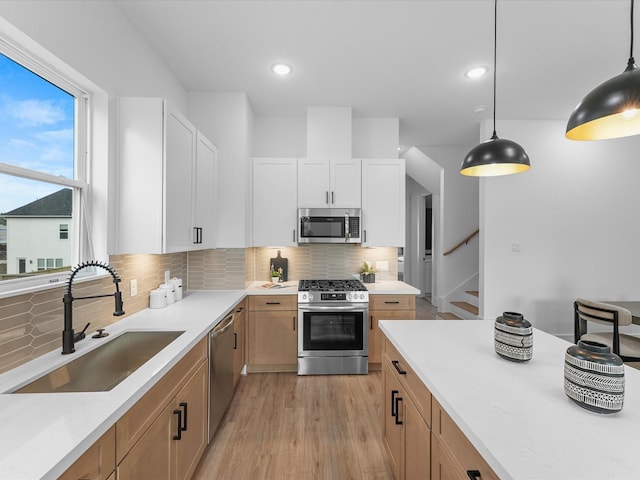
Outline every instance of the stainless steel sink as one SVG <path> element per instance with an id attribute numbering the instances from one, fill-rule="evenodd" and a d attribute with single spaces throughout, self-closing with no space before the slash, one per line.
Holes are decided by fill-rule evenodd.
<path id="1" fill-rule="evenodd" d="M 180 331 L 131 331 L 124 333 L 101 346 L 83 355 L 16 390 L 12 393 L 44 393 L 67 392 L 95 392 L 111 390 L 184 332 Z"/>

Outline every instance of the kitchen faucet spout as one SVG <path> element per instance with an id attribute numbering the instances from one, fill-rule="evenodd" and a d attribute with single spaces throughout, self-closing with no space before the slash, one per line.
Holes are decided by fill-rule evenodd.
<path id="1" fill-rule="evenodd" d="M 80 333 L 75 334 L 73 328 L 72 313 L 74 300 L 108 297 L 114 296 L 115 307 L 113 315 L 118 316 L 124 315 L 122 296 L 118 285 L 120 279 L 116 271 L 109 265 L 105 263 L 94 261 L 88 261 L 79 265 L 71 272 L 63 298 L 64 308 L 64 327 L 62 335 L 62 354 L 69 354 L 75 352 L 74 343 L 85 338 L 85 332 L 89 325 L 89 322 Z M 112 294 L 108 294 L 78 297 L 73 297 L 72 292 L 72 283 L 77 273 L 81 270 L 90 267 L 98 267 L 106 270 L 112 275 L 116 291 Z"/>

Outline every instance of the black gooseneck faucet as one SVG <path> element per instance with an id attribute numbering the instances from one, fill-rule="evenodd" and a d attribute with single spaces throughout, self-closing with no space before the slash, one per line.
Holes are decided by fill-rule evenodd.
<path id="1" fill-rule="evenodd" d="M 89 325 L 88 323 L 80 333 L 74 334 L 72 319 L 72 308 L 74 300 L 108 297 L 113 296 L 115 300 L 115 305 L 114 316 L 120 316 L 124 314 L 122 296 L 118 285 L 120 278 L 114 269 L 108 264 L 96 261 L 87 261 L 79 265 L 71 272 L 63 298 L 64 308 L 64 328 L 62 334 L 62 354 L 69 354 L 75 352 L 74 343 L 85 338 L 85 331 Z M 108 294 L 79 297 L 74 298 L 72 295 L 72 284 L 75 277 L 78 272 L 86 267 L 99 267 L 108 271 L 112 276 L 116 291 L 112 294 Z"/>

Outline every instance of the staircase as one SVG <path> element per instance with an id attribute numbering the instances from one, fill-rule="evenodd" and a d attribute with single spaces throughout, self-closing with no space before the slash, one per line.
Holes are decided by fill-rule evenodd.
<path id="1" fill-rule="evenodd" d="M 463 301 L 451 301 L 452 311 L 450 312 L 444 312 L 438 313 L 438 316 L 444 319 L 463 319 L 472 320 L 477 319 L 479 313 L 478 304 L 479 292 L 474 290 L 465 291 Z"/>

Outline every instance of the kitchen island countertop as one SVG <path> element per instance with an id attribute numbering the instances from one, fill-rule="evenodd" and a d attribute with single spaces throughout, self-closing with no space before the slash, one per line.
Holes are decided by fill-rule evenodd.
<path id="1" fill-rule="evenodd" d="M 495 353 L 493 344 L 494 322 L 485 320 L 442 321 L 436 320 L 380 321 L 380 328 L 485 460 L 501 479 L 640 479 L 640 463 L 636 460 L 640 446 L 640 371 L 625 366 L 625 399 L 622 411 L 609 415 L 601 415 L 582 408 L 568 399 L 563 390 L 564 355 L 570 343 L 534 328 L 534 356 L 529 362 L 519 363 L 503 359 Z"/>

